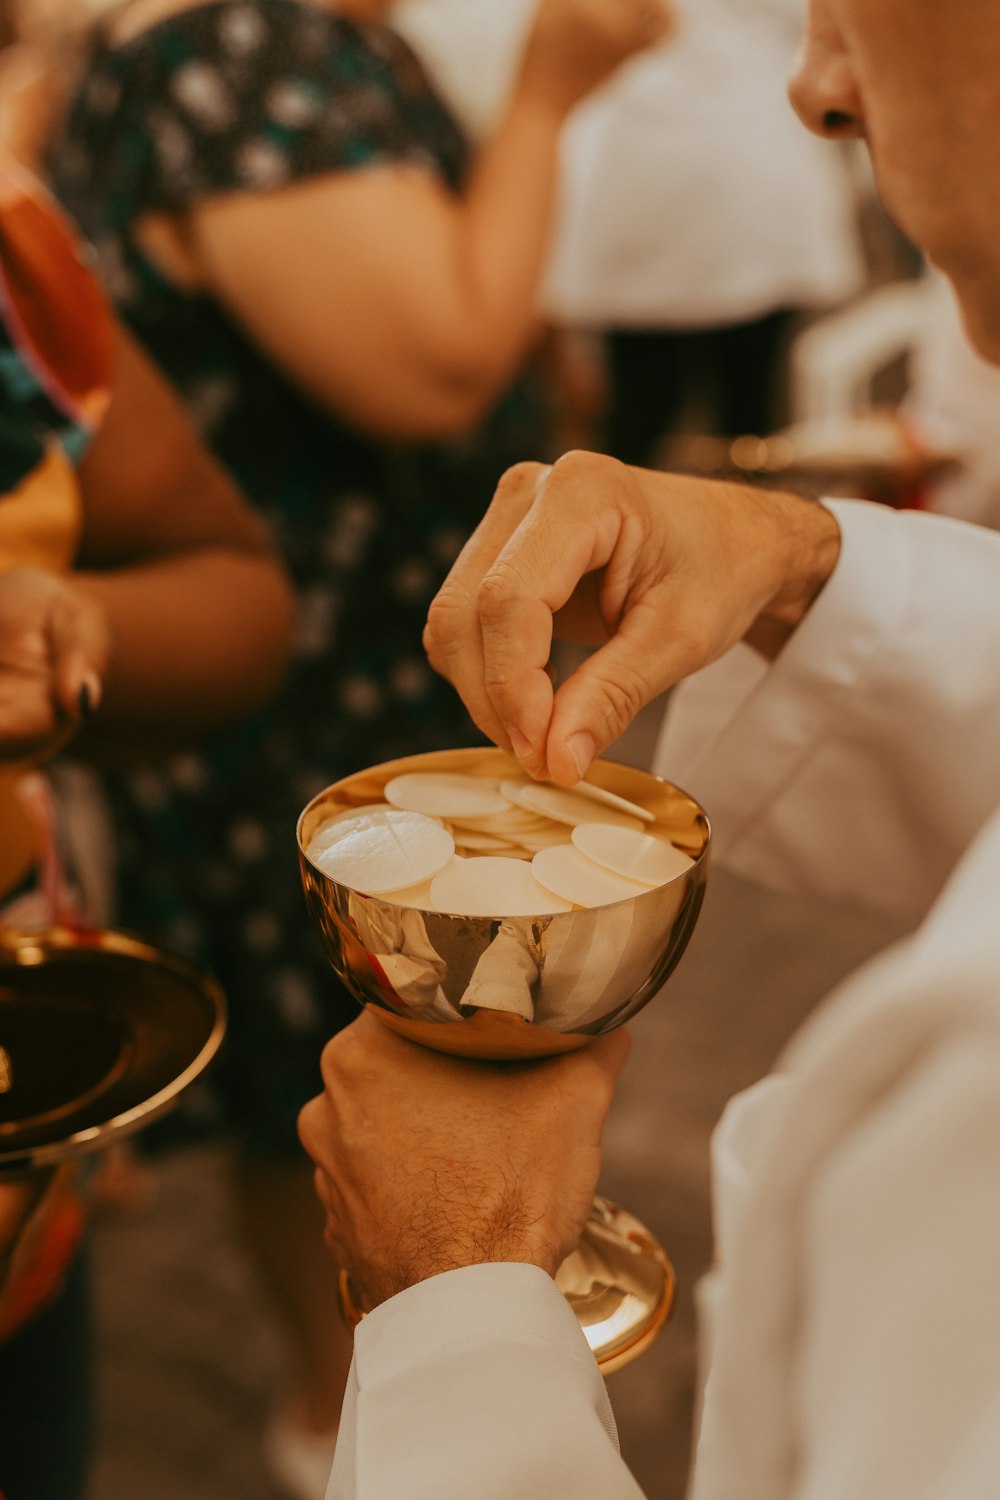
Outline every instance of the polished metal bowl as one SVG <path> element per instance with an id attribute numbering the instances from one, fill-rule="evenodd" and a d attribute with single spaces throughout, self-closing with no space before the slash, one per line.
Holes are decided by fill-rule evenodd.
<path id="1" fill-rule="evenodd" d="M 647 808 L 657 819 L 649 830 L 667 837 L 695 861 L 689 870 L 668 884 L 611 905 L 531 917 L 450 915 L 398 905 L 382 897 L 365 895 L 338 883 L 311 863 L 306 852 L 317 829 L 333 814 L 382 800 L 387 781 L 404 772 L 454 772 L 495 779 L 523 774 L 515 761 L 498 749 L 468 749 L 419 755 L 376 766 L 339 781 L 313 798 L 300 816 L 297 835 L 305 897 L 333 970 L 360 1002 L 409 1038 L 440 1051 L 495 1060 L 551 1055 L 585 1045 L 588 1040 L 627 1022 L 660 988 L 679 961 L 694 928 L 704 893 L 710 842 L 709 820 L 700 805 L 684 791 L 644 771 L 606 761 L 595 762 L 586 779 Z"/>
<path id="2" fill-rule="evenodd" d="M 225 1030 L 225 1000 L 217 983 L 193 965 L 123 932 L 53 928 L 0 931 L 0 1172 L 40 1167 L 91 1153 L 144 1127 L 172 1108 L 217 1053 Z"/>

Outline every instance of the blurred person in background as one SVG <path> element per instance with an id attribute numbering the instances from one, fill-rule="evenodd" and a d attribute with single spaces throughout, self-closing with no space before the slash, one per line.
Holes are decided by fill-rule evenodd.
<path id="1" fill-rule="evenodd" d="M 178 403 L 129 336 L 116 329 L 111 312 L 56 205 L 0 147 L 0 927 L 22 927 L 88 919 L 71 870 L 64 874 L 58 811 L 33 768 L 72 742 L 75 754 L 100 758 L 173 751 L 256 709 L 277 685 L 290 642 L 292 601 L 262 523 L 200 446 Z M 0 1490 L 7 1500 L 78 1500 L 84 1489 L 89 1437 L 90 1377 L 83 1204 L 72 1169 L 0 1180 Z"/>
<path id="2" fill-rule="evenodd" d="M 557 324 L 603 334 L 609 395 L 601 449 L 629 464 L 656 465 L 664 437 L 677 431 L 685 415 L 709 432 L 730 436 L 769 433 L 784 420 L 783 368 L 790 335 L 800 315 L 837 306 L 863 288 L 864 270 L 851 175 L 842 154 L 810 138 L 797 123 L 783 87 L 802 36 L 806 0 L 680 0 L 675 43 L 638 60 L 582 111 L 566 136 L 566 198 L 545 288 L 545 308 Z"/>
<path id="3" fill-rule="evenodd" d="M 122 919 L 213 967 L 233 1002 L 224 1095 L 240 1133 L 239 1194 L 245 1233 L 289 1332 L 295 1363 L 287 1402 L 277 1409 L 266 1443 L 273 1473 L 293 1495 L 323 1494 L 350 1353 L 316 1228 L 311 1172 L 295 1141 L 296 1112 L 312 1091 L 321 1043 L 355 1015 L 355 1003 L 333 980 L 306 919 L 291 831 L 302 805 L 321 787 L 361 765 L 477 738 L 461 705 L 424 663 L 419 637 L 430 600 L 506 465 L 546 442 L 541 409 L 521 373 L 537 333 L 536 297 L 552 224 L 559 135 L 569 109 L 669 24 L 661 0 L 541 0 L 505 116 L 476 157 L 407 45 L 387 26 L 388 0 L 216 0 L 138 0 L 116 5 L 93 35 L 66 121 L 48 156 L 55 185 L 92 240 L 118 309 L 182 395 L 209 444 L 271 520 L 298 592 L 299 622 L 293 671 L 282 699 L 256 722 L 202 754 L 134 774 L 114 789 L 121 853 Z"/>
<path id="4" fill-rule="evenodd" d="M 679 0 L 672 38 L 635 60 L 575 112 L 563 138 L 561 210 L 540 302 L 556 328 L 602 335 L 604 379 L 581 339 L 562 344 L 569 400 L 584 400 L 598 420 L 607 407 L 600 446 L 627 463 L 655 463 L 662 441 L 696 402 L 692 418 L 718 434 L 769 433 L 783 418 L 782 366 L 790 334 L 800 314 L 833 308 L 860 291 L 865 279 L 853 182 L 846 159 L 806 136 L 797 122 L 782 88 L 801 36 L 806 0 Z M 531 0 L 403 0 L 397 19 L 464 118 L 481 133 L 503 109 Z"/>

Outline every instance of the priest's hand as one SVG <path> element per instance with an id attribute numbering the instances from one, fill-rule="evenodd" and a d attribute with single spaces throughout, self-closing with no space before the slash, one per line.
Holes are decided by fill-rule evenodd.
<path id="1" fill-rule="evenodd" d="M 552 466 L 521 464 L 506 473 L 483 520 L 464 549 L 430 609 L 424 644 L 433 667 L 455 685 L 479 727 L 499 745 L 514 752 L 530 774 L 569 786 L 580 780 L 594 757 L 618 737 L 642 707 L 665 689 L 714 660 L 743 637 L 769 655 L 775 655 L 829 578 L 839 556 L 839 529 L 832 514 L 817 504 L 777 492 L 632 468 L 597 454 L 569 453 Z M 553 635 L 600 648 L 555 691 L 547 669 Z"/>
<path id="2" fill-rule="evenodd" d="M 431 1275 L 473 1264 L 508 1261 L 536 1264 L 551 1274 L 577 1243 L 590 1208 L 600 1169 L 600 1138 L 616 1078 L 629 1049 L 626 1034 L 619 1030 L 563 1057 L 521 1064 L 468 1062 L 439 1054 L 406 1041 L 367 1013 L 328 1043 L 322 1058 L 324 1093 L 304 1107 L 299 1121 L 300 1138 L 316 1165 L 316 1187 L 326 1213 L 325 1239 L 338 1264 L 349 1273 L 354 1298 L 365 1311 Z"/>

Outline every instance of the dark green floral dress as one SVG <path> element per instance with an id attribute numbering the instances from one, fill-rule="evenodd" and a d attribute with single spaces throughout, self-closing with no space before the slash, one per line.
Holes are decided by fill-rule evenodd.
<path id="1" fill-rule="evenodd" d="M 91 238 L 118 309 L 184 396 L 211 446 L 271 522 L 296 584 L 299 606 L 297 649 L 287 689 L 264 715 L 209 749 L 136 771 L 112 788 L 121 837 L 123 922 L 211 964 L 229 990 L 233 1019 L 227 1072 L 228 1102 L 253 1143 L 265 1150 L 293 1144 L 296 1109 L 317 1087 L 320 1044 L 357 1010 L 330 975 L 305 917 L 293 844 L 297 812 L 316 791 L 343 774 L 400 754 L 478 741 L 453 691 L 433 676 L 422 657 L 421 634 L 429 602 L 508 464 L 540 453 L 539 408 L 523 387 L 514 390 L 478 432 L 453 445 L 394 446 L 368 439 L 315 405 L 258 351 L 217 302 L 170 286 L 135 243 L 133 225 L 148 212 L 179 213 L 198 199 L 230 191 L 273 190 L 294 180 L 386 162 L 419 162 L 458 188 L 468 165 L 465 141 L 404 42 L 382 26 L 361 26 L 300 0 L 222 0 L 180 13 L 120 47 L 97 46 L 51 163 L 56 190 Z"/>

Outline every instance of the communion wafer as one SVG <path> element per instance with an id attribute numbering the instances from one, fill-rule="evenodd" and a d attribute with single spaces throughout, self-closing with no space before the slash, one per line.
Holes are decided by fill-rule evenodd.
<path id="1" fill-rule="evenodd" d="M 647 886 L 663 885 L 683 874 L 692 867 L 694 861 L 667 841 L 654 835 L 613 826 L 600 822 L 579 824 L 573 831 L 572 842 L 583 855 L 617 874 Z"/>
<path id="2" fill-rule="evenodd" d="M 386 785 L 384 791 L 387 801 L 399 809 L 446 818 L 481 817 L 504 812 L 509 805 L 508 800 L 500 791 L 496 781 L 458 774 L 430 773 L 406 773 L 393 778 Z"/>
<path id="3" fill-rule="evenodd" d="M 391 810 L 389 803 L 382 802 L 362 805 L 354 808 L 349 808 L 327 816 L 318 830 L 314 833 L 307 850 L 309 858 L 315 863 L 316 857 L 339 837 L 337 826 L 347 821 L 373 813 L 384 813 Z"/>
<path id="4" fill-rule="evenodd" d="M 421 883 L 401 890 L 381 893 L 383 899 L 395 905 L 429 911 L 434 910 L 431 889 L 432 881 L 429 879 Z M 464 863 L 462 857 L 456 854 L 451 862 L 460 864 Z"/>
<path id="5" fill-rule="evenodd" d="M 509 858 L 487 856 L 467 860 L 459 868 L 449 867 L 434 878 L 431 887 L 435 910 L 465 916 L 499 917 L 534 916 L 569 911 L 572 904 L 548 891 L 536 880 L 527 861 Z"/>
<path id="6" fill-rule="evenodd" d="M 382 894 L 411 887 L 431 879 L 454 858 L 455 846 L 451 833 L 434 820 L 416 813 L 389 808 L 369 811 L 350 818 L 337 817 L 317 830 L 306 852 L 310 862 L 335 881 L 367 894 Z"/>
<path id="7" fill-rule="evenodd" d="M 529 856 L 549 847 L 568 844 L 571 840 L 572 829 L 567 825 L 552 822 L 537 832 L 520 834 L 517 841 L 520 847 L 524 849 Z"/>
<path id="8" fill-rule="evenodd" d="M 536 854 L 532 862 L 532 870 L 541 885 L 576 906 L 591 907 L 607 905 L 648 893 L 648 886 L 622 876 L 595 863 L 584 855 L 571 843 L 551 847 Z"/>
<path id="9" fill-rule="evenodd" d="M 647 809 L 593 783 L 582 781 L 570 790 L 597 801 L 624 814 L 635 818 L 645 823 L 655 822 L 654 814 Z"/>
<path id="10" fill-rule="evenodd" d="M 511 777 L 501 779 L 498 784 L 501 792 L 510 802 L 517 804 L 519 791 L 525 787 L 533 784 L 531 778 L 524 776 L 522 777 Z"/>
<path id="11" fill-rule="evenodd" d="M 644 826 L 639 818 L 627 815 L 614 808 L 601 805 L 578 790 L 569 790 L 542 783 L 529 783 L 518 792 L 519 805 L 570 827 L 594 821 L 639 833 Z"/>
<path id="12" fill-rule="evenodd" d="M 514 841 L 499 834 L 488 833 L 478 828 L 473 828 L 457 823 L 451 823 L 451 830 L 457 844 L 486 853 L 495 852 L 515 847 Z"/>

